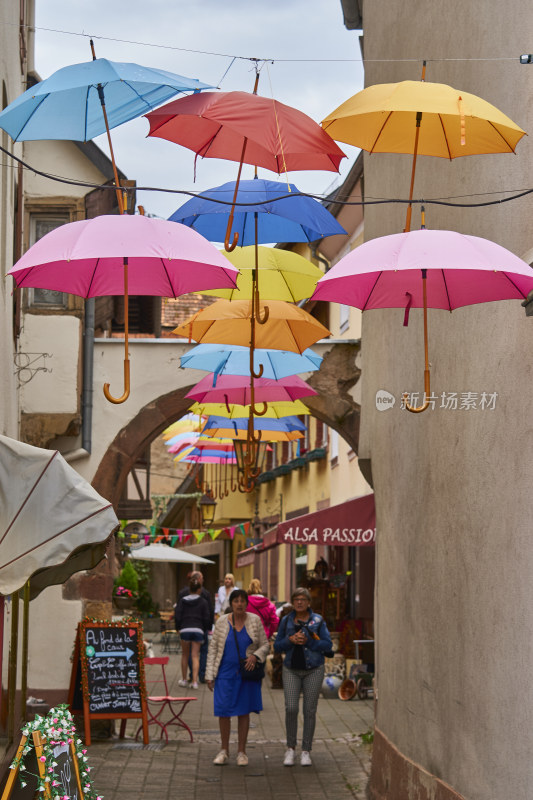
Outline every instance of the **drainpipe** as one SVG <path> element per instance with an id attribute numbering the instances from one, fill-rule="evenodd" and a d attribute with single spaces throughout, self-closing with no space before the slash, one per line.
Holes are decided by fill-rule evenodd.
<path id="1" fill-rule="evenodd" d="M 81 448 L 64 453 L 63 456 L 67 462 L 73 462 L 90 456 L 92 449 L 92 421 L 93 399 L 93 381 L 94 347 L 95 305 L 95 298 L 88 298 L 85 302 L 84 333 L 83 340 L 83 377 L 82 400 L 82 437 Z"/>

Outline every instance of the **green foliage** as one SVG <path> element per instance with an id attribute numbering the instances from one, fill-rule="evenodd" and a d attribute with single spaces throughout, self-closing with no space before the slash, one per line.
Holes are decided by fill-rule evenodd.
<path id="1" fill-rule="evenodd" d="M 367 744 L 372 744 L 373 742 L 374 736 L 374 732 L 371 728 L 365 733 L 361 733 L 360 737 L 362 741 L 363 742 Z"/>
<path id="2" fill-rule="evenodd" d="M 146 590 L 151 577 L 151 564 L 146 561 L 139 560 L 133 561 L 130 562 L 138 578 L 138 589 L 141 594 Z"/>
<path id="3" fill-rule="evenodd" d="M 114 582 L 114 588 L 121 586 L 137 594 L 139 589 L 139 580 L 135 569 L 131 561 L 127 560 L 118 576 Z"/>
<path id="4" fill-rule="evenodd" d="M 145 616 L 157 616 L 159 611 L 159 604 L 154 602 L 150 593 L 146 590 L 141 590 L 138 598 L 135 604 L 137 610 Z"/>

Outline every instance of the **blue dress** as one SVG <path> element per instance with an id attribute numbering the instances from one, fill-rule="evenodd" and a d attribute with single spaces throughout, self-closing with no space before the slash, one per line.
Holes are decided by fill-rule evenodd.
<path id="1" fill-rule="evenodd" d="M 228 717 L 245 715 L 251 712 L 259 713 L 262 709 L 261 682 L 243 681 L 239 672 L 239 657 L 236 647 L 233 630 L 230 626 L 222 658 L 215 681 L 214 692 L 214 715 L 218 717 Z M 252 640 L 244 627 L 239 631 L 235 631 L 237 635 L 239 650 L 243 657 Z"/>

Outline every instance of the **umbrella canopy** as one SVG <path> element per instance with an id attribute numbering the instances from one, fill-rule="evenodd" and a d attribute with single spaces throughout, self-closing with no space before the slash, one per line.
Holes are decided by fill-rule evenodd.
<path id="1" fill-rule="evenodd" d="M 301 432 L 305 431 L 306 427 L 305 423 L 296 416 L 292 415 L 277 419 L 264 417 L 254 418 L 254 428 L 257 430 L 272 432 L 279 431 L 296 431 Z M 225 427 L 234 430 L 246 430 L 248 421 L 247 418 L 233 418 L 230 424 L 228 418 L 218 415 L 210 415 L 206 422 L 203 433 L 204 436 L 211 436 L 216 435 L 212 432 L 218 428 Z"/>
<path id="2" fill-rule="evenodd" d="M 178 462 L 191 463 L 216 464 L 229 464 L 234 465 L 237 463 L 233 450 L 228 452 L 217 450 L 216 448 L 204 450 L 195 447 L 194 449 L 180 453 L 174 457 L 174 461 Z"/>
<path id="3" fill-rule="evenodd" d="M 213 374 L 205 377 L 191 390 L 187 393 L 186 397 L 200 403 L 215 403 L 219 402 L 228 404 L 248 405 L 252 402 L 250 385 L 246 376 L 220 376 L 215 387 L 213 387 Z M 266 378 L 259 378 L 255 380 L 255 398 L 257 402 L 293 401 L 306 396 L 316 395 L 318 393 L 298 376 L 294 375 L 278 380 L 274 380 Z"/>
<path id="4" fill-rule="evenodd" d="M 104 215 L 93 218 L 65 224 L 51 231 L 35 243 L 9 271 L 18 287 L 42 288 L 66 292 L 87 298 L 96 296 L 122 294 L 124 289 L 124 258 L 128 263 L 128 292 L 135 295 L 156 295 L 175 298 L 183 294 L 204 289 L 235 286 L 237 271 L 215 247 L 200 235 L 185 226 L 139 215 Z"/>
<path id="5" fill-rule="evenodd" d="M 430 370 L 429 365 L 427 307 L 451 310 L 461 306 L 505 299 L 524 299 L 533 288 L 533 272 L 530 266 L 501 246 L 491 241 L 450 231 L 421 230 L 378 238 L 365 243 L 340 260 L 335 266 L 318 284 L 314 300 L 334 300 L 363 309 L 405 307 L 405 325 L 410 307 L 422 307 L 424 311 L 425 399 L 422 405 L 416 408 L 406 403 L 406 409 L 417 414 L 427 409 L 430 402 Z"/>
<path id="6" fill-rule="evenodd" d="M 367 242 L 356 248 L 343 258 L 319 281 L 313 299 L 340 302 L 362 309 L 405 307 L 423 307 L 421 270 L 427 270 L 427 307 L 451 310 L 462 306 L 504 299 L 524 299 L 533 288 L 533 270 L 528 264 L 501 246 L 489 240 L 445 230 L 420 230 L 377 238 Z"/>
<path id="7" fill-rule="evenodd" d="M 252 245 L 256 243 L 313 241 L 336 234 L 346 234 L 345 230 L 322 204 L 313 198 L 302 195 L 295 185 L 259 179 L 240 181 L 236 198 L 237 209 L 234 214 L 232 227 L 239 235 L 240 246 Z M 232 201 L 236 185 L 233 181 L 205 191 L 183 204 L 169 219 L 192 227 L 211 241 L 224 242 Z"/>
<path id="8" fill-rule="evenodd" d="M 131 550 L 131 557 L 135 560 L 145 560 L 157 562 L 171 562 L 182 563 L 211 564 L 216 563 L 210 560 L 182 549 L 174 548 L 164 544 L 156 543 Z"/>
<path id="9" fill-rule="evenodd" d="M 199 344 L 180 358 L 180 366 L 214 372 L 214 386 L 219 375 L 250 375 L 250 367 L 249 348 L 235 345 L 205 344 Z M 323 359 L 309 348 L 300 354 L 287 351 L 263 349 L 255 349 L 254 354 L 254 372 L 257 374 L 262 364 L 263 368 L 262 377 L 274 379 L 278 379 L 303 372 L 310 372 L 318 370 Z"/>
<path id="10" fill-rule="evenodd" d="M 14 141 L 57 139 L 88 141 L 106 131 L 99 90 L 103 91 L 109 126 L 113 128 L 141 115 L 181 92 L 213 88 L 196 80 L 162 70 L 148 68 L 132 63 L 113 62 L 106 59 L 98 59 L 91 61 L 67 66 L 58 70 L 48 78 L 34 85 L 6 107 L 0 114 L 0 127 L 8 133 Z"/>
<path id="11" fill-rule="evenodd" d="M 93 568 L 104 556 L 107 539 L 120 524 L 110 503 L 99 495 L 63 458 L 57 451 L 46 450 L 28 445 L 0 435 L 0 594 L 8 594 L 17 591 L 31 578 L 30 590 L 32 598 L 47 585 L 64 582 L 76 571 Z"/>
<path id="12" fill-rule="evenodd" d="M 307 259 L 293 251 L 259 246 L 256 251 L 255 246 L 245 246 L 225 254 L 232 265 L 241 271 L 235 288 L 209 290 L 202 293 L 232 300 L 252 299 L 254 290 L 254 274 L 260 282 L 259 296 L 263 300 L 279 300 L 296 303 L 311 296 L 318 281 L 324 273 Z M 257 267 L 255 262 L 257 252 Z M 259 275 L 255 272 L 259 269 Z"/>
<path id="13" fill-rule="evenodd" d="M 165 445 L 169 447 L 178 444 L 185 443 L 196 440 L 200 434 L 200 431 L 192 431 L 188 432 L 184 432 L 171 437 L 171 438 L 165 440 Z"/>
<path id="14" fill-rule="evenodd" d="M 228 409 L 225 403 L 196 403 L 191 406 L 191 410 L 207 416 L 214 415 L 232 419 L 246 418 L 246 424 L 248 424 L 250 406 L 244 406 L 233 404 Z M 299 400 L 291 402 L 272 402 L 268 404 L 268 408 L 265 414 L 260 416 L 263 419 L 278 419 L 298 415 L 306 415 L 310 414 L 309 408 Z"/>
<path id="15" fill-rule="evenodd" d="M 215 448 L 222 450 L 228 450 L 232 448 L 232 443 L 230 439 L 222 437 L 217 437 L 216 439 L 210 438 L 208 442 L 204 439 L 199 437 L 194 440 L 186 442 L 179 442 L 169 446 L 168 449 L 168 453 L 176 454 L 185 449 L 191 450 L 194 448 L 205 449 L 206 447 L 211 448 Z"/>
<path id="16" fill-rule="evenodd" d="M 420 81 L 405 81 L 397 83 L 374 85 L 360 91 L 328 115 L 320 124 L 335 139 L 374 153 L 379 152 L 412 154 L 415 148 L 416 120 L 417 114 L 422 114 L 419 126 L 418 154 L 449 158 L 486 153 L 514 152 L 516 144 L 526 133 L 508 117 L 491 104 L 472 94 L 457 90 L 447 85 Z"/>
<path id="17" fill-rule="evenodd" d="M 203 423 L 202 418 L 197 415 L 191 414 L 186 414 L 163 431 L 162 435 L 165 440 L 170 439 L 174 436 L 182 433 L 201 430 Z"/>
<path id="18" fill-rule="evenodd" d="M 146 115 L 150 125 L 149 136 L 156 136 L 179 144 L 195 152 L 197 156 L 237 161 L 265 168 L 277 173 L 301 170 L 319 170 L 338 171 L 340 162 L 345 155 L 326 132 L 307 115 L 276 100 L 244 92 L 206 92 L 175 100 Z"/>
<path id="19" fill-rule="evenodd" d="M 217 343 L 247 346 L 250 341 L 250 321 L 252 310 L 252 301 L 232 301 L 221 299 L 197 313 L 187 321 L 174 330 L 175 334 L 204 343 Z M 285 350 L 301 353 L 320 339 L 330 335 L 329 331 L 313 317 L 299 307 L 280 301 L 268 302 L 269 318 L 265 324 L 258 326 L 256 333 L 256 346 L 262 348 Z M 260 303 L 261 307 L 264 313 L 264 303 Z"/>

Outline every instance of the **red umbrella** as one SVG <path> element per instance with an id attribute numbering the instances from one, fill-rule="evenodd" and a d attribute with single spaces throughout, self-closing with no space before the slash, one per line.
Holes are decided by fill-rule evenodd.
<path id="1" fill-rule="evenodd" d="M 181 98 L 145 115 L 150 123 L 149 135 L 166 139 L 193 150 L 197 156 L 237 161 L 240 165 L 235 189 L 234 204 L 243 163 L 260 166 L 278 173 L 303 170 L 319 170 L 338 171 L 340 162 L 345 155 L 329 135 L 315 122 L 303 112 L 272 99 L 245 92 L 209 92 Z M 226 237 L 226 249 L 230 249 L 229 238 L 233 216 L 231 212 Z M 232 250 L 239 238 L 235 233 Z"/>
<path id="2" fill-rule="evenodd" d="M 227 375 L 219 376 L 214 388 L 213 383 L 213 373 L 205 377 L 192 389 L 188 393 L 185 397 L 201 403 L 225 403 L 229 410 L 229 404 L 248 405 L 252 400 L 248 376 L 235 376 Z M 254 388 L 255 392 L 254 399 L 261 402 L 292 401 L 307 396 L 315 395 L 316 391 L 298 376 L 294 375 L 278 380 L 263 378 L 256 379 Z"/>

